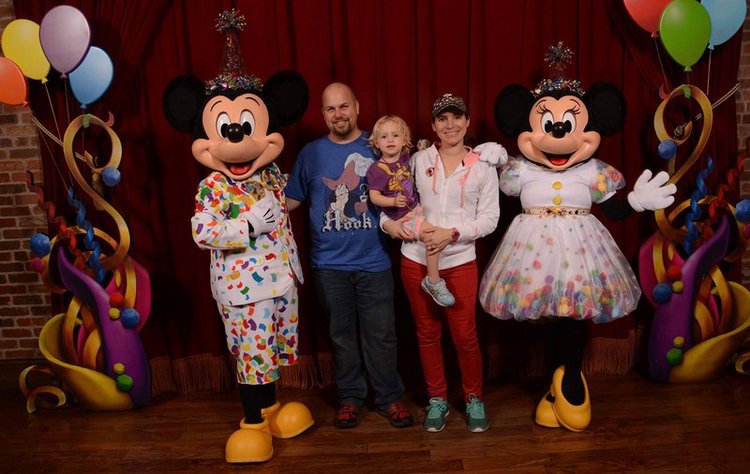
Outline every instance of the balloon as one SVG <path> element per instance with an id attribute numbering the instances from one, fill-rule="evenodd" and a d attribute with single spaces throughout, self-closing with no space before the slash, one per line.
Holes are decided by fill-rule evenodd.
<path id="1" fill-rule="evenodd" d="M 18 19 L 9 23 L 4 30 L 0 41 L 4 55 L 15 63 L 21 70 L 24 75 L 32 79 L 40 80 L 44 83 L 48 82 L 46 77 L 50 69 L 50 64 L 45 55 L 39 39 L 39 25 L 32 21 L 24 19 Z"/>
<path id="2" fill-rule="evenodd" d="M 701 3 L 707 11 L 709 15 L 711 24 L 711 30 L 708 49 L 713 50 L 715 46 L 723 43 L 730 39 L 739 29 L 743 24 L 747 9 L 746 0 L 702 0 Z"/>
<path id="3" fill-rule="evenodd" d="M 78 67 L 69 73 L 69 79 L 72 92 L 83 108 L 100 98 L 110 86 L 113 76 L 113 65 L 111 60 L 105 51 L 98 47 L 92 46 L 83 60 Z"/>
<path id="4" fill-rule="evenodd" d="M 624 0 L 624 4 L 629 14 L 639 26 L 650 33 L 654 38 L 659 28 L 659 24 L 662 13 L 671 0 Z"/>
<path id="5" fill-rule="evenodd" d="M 664 10 L 661 18 L 659 30 L 662 43 L 669 54 L 675 61 L 685 67 L 685 71 L 690 71 L 692 65 L 700 59 L 707 46 L 711 30 L 711 22 L 708 12 L 701 4 L 694 0 L 673 0 Z"/>
<path id="6" fill-rule="evenodd" d="M 39 34 L 42 48 L 48 60 L 55 69 L 62 73 L 62 77 L 79 65 L 89 49 L 90 43 L 90 27 L 84 15 L 76 8 L 66 5 L 60 5 L 49 10 L 41 21 Z"/>
<path id="7" fill-rule="evenodd" d="M 26 80 L 20 68 L 14 62 L 9 59 L 4 57 L 0 57 L 0 102 L 10 105 L 27 105 L 27 85 Z"/>

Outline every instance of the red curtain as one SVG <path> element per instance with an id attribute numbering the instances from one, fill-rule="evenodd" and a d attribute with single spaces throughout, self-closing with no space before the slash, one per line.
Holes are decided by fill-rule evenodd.
<path id="1" fill-rule="evenodd" d="M 580 79 L 584 87 L 603 80 L 621 87 L 629 107 L 624 132 L 605 139 L 597 156 L 621 170 L 631 184 L 643 168 L 665 169 L 657 154 L 652 121 L 664 73 L 673 85 L 689 81 L 705 89 L 708 75 L 707 58 L 701 59 L 690 76 L 680 72 L 660 45 L 630 19 L 620 0 L 543 0 L 520 2 L 498 2 L 487 0 L 297 0 L 231 0 L 123 2 L 30 0 L 14 4 L 17 17 L 39 22 L 49 9 L 64 2 L 82 10 L 92 27 L 92 43 L 108 51 L 115 65 L 115 77 L 110 89 L 90 110 L 103 118 L 111 110 L 124 149 L 123 180 L 108 197 L 127 220 L 133 240 L 130 254 L 150 271 L 153 290 L 153 311 L 142 334 L 154 368 L 154 391 L 172 390 L 185 391 L 227 388 L 233 379 L 221 326 L 208 284 L 208 254 L 196 248 L 190 236 L 190 221 L 197 182 L 207 173 L 190 155 L 190 137 L 176 132 L 166 123 L 161 108 L 161 94 L 169 80 L 184 73 L 208 80 L 221 70 L 222 36 L 214 31 L 214 20 L 221 10 L 236 6 L 248 21 L 240 38 L 248 71 L 264 79 L 280 69 L 296 69 L 310 82 L 311 104 L 303 119 L 285 130 L 286 147 L 277 164 L 288 173 L 300 147 L 327 132 L 320 114 L 320 91 L 333 80 L 352 84 L 361 103 L 360 125 L 367 130 L 384 113 L 399 114 L 410 124 L 416 138 L 434 138 L 430 125 L 430 104 L 436 96 L 449 90 L 466 98 L 471 114 L 471 138 L 475 143 L 494 139 L 516 153 L 515 144 L 495 129 L 491 112 L 495 96 L 506 84 L 517 83 L 530 87 L 547 74 L 543 59 L 547 46 L 562 40 L 577 53 L 566 75 Z M 541 369 L 539 332 L 531 325 L 497 321 L 481 313 L 478 317 L 489 377 L 506 372 L 533 373 Z M 639 360 L 640 334 L 652 311 L 644 299 L 635 315 L 608 325 L 592 327 L 586 366 L 596 373 L 626 373 Z M 304 357 L 299 369 L 285 373 L 287 383 L 304 386 L 330 383 L 330 350 L 325 323 L 309 282 L 301 287 L 301 351 Z M 734 161 L 737 139 L 733 99 L 717 109 L 710 152 L 717 162 L 717 177 Z M 737 76 L 741 37 L 737 36 L 716 48 L 711 59 L 711 100 L 729 90 Z M 402 375 L 410 386 L 420 379 L 414 331 L 404 294 L 399 289 L 396 300 Z M 654 230 L 653 218 L 648 213 L 617 222 L 604 221 L 633 265 L 641 242 Z M 480 266 L 488 259 L 519 206 L 514 199 L 502 198 L 502 215 L 498 231 L 478 244 Z M 59 154 L 51 145 L 49 154 L 43 146 L 45 191 L 64 210 L 61 177 L 51 163 Z M 59 122 L 65 123 L 72 98 L 58 78 L 48 84 Z M 54 127 L 44 87 L 32 85 L 32 110 L 46 125 Z M 297 211 L 292 220 L 303 261 L 308 262 L 308 240 L 304 211 Z M 396 265 L 398 248 L 392 245 Z M 657 50 L 665 67 L 663 75 Z"/>

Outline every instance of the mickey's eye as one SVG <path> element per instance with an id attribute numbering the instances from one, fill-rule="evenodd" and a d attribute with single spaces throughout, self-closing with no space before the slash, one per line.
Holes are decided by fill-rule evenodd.
<path id="1" fill-rule="evenodd" d="M 554 123 L 554 119 L 553 115 L 550 111 L 546 111 L 541 118 L 541 126 L 545 133 L 551 132 Z"/>
<path id="2" fill-rule="evenodd" d="M 566 112 L 563 116 L 563 121 L 565 128 L 565 130 L 569 133 L 575 130 L 577 125 L 576 120 L 575 114 L 571 112 Z"/>
<path id="3" fill-rule="evenodd" d="M 223 138 L 227 138 L 228 134 L 228 129 L 231 122 L 228 113 L 221 113 L 216 120 L 216 128 L 219 135 Z"/>
<path id="4" fill-rule="evenodd" d="M 251 112 L 247 110 L 243 110 L 240 117 L 240 124 L 242 127 L 244 134 L 248 136 L 252 135 L 252 134 L 255 129 L 256 125 L 254 117 Z"/>

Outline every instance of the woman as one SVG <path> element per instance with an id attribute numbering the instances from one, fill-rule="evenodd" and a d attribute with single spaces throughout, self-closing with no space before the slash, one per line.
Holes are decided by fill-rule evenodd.
<path id="1" fill-rule="evenodd" d="M 451 94 L 444 94 L 435 101 L 432 108 L 432 128 L 438 137 L 435 144 L 414 154 L 411 160 L 411 167 L 426 219 L 433 224 L 422 240 L 404 240 L 402 247 L 401 275 L 415 321 L 422 365 L 430 400 L 423 426 L 427 432 L 440 432 L 445 426 L 445 419 L 449 410 L 441 340 L 444 315 L 457 353 L 466 408 L 468 429 L 473 432 L 484 432 L 489 426 L 482 399 L 482 361 L 477 338 L 475 317 L 478 277 L 474 241 L 494 231 L 499 218 L 497 168 L 481 160 L 479 154 L 463 143 L 470 121 L 466 105 L 462 98 Z M 455 304 L 445 308 L 439 307 L 421 287 L 426 275 L 426 253 L 441 254 L 439 272 L 455 296 Z M 382 228 L 394 238 L 409 239 L 397 223 L 381 216 Z M 508 156 L 501 147 L 495 145 L 494 153 Z"/>

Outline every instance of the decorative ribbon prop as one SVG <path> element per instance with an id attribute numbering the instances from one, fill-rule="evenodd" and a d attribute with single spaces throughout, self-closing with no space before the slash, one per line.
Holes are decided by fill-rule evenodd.
<path id="1" fill-rule="evenodd" d="M 725 193 L 734 182 L 739 169 L 732 169 L 727 175 L 727 184 L 720 184 L 717 195 L 710 195 L 704 179 L 713 172 L 713 161 L 709 156 L 706 167 L 696 177 L 696 190 L 689 199 L 675 205 L 673 211 L 661 210 L 654 213 L 659 230 L 640 248 L 640 279 L 644 294 L 656 308 L 649 343 L 649 365 L 651 376 L 658 381 L 667 383 L 700 382 L 717 377 L 750 335 L 750 292 L 740 284 L 726 280 L 718 265 L 723 261 L 732 262 L 740 258 L 747 245 L 750 217 L 745 210 L 750 203 L 746 200 L 739 202 L 736 208 L 726 202 Z M 674 159 L 677 147 L 685 143 L 693 131 L 693 123 L 687 123 L 679 137 L 668 135 L 664 121 L 664 111 L 671 100 L 681 97 L 695 100 L 701 109 L 703 125 L 694 150 L 668 182 L 676 184 L 698 161 L 711 133 L 713 118 L 712 106 L 706 95 L 695 86 L 684 85 L 673 90 L 658 107 L 654 119 L 654 126 L 661 143 L 658 149 L 664 158 Z M 737 369 L 742 372 L 742 363 L 738 362 Z M 747 361 L 747 355 L 739 357 Z"/>
<path id="2" fill-rule="evenodd" d="M 76 211 L 76 226 L 59 225 L 58 235 L 51 239 L 43 234 L 35 234 L 30 241 L 32 252 L 37 256 L 31 266 L 41 273 L 44 282 L 52 292 L 72 294 L 66 310 L 55 316 L 43 326 L 38 345 L 48 365 L 28 367 L 20 376 L 20 386 L 27 399 L 27 410 L 32 412 L 39 408 L 53 408 L 66 403 L 65 390 L 69 390 L 82 407 L 94 410 L 124 410 L 149 404 L 151 394 L 151 379 L 148 361 L 138 333 L 148 318 L 151 301 L 149 276 L 145 269 L 128 256 L 130 234 L 123 218 L 84 178 L 79 169 L 73 147 L 76 134 L 83 128 L 95 125 L 105 129 L 111 142 L 111 154 L 104 166 L 96 166 L 92 156 L 85 152 L 83 160 L 92 173 L 93 181 L 113 186 L 120 182 L 119 168 L 122 152 L 120 139 L 110 126 L 112 122 L 105 122 L 95 116 L 86 114 L 78 117 L 71 122 L 64 135 L 63 145 L 66 162 L 76 183 L 93 202 L 97 209 L 101 209 L 115 221 L 119 240 L 92 225 L 86 217 L 86 206 L 76 195 L 72 188 L 68 188 L 67 201 Z M 59 383 L 30 388 L 29 375 L 39 372 L 56 377 Z M 51 406 L 46 397 L 57 397 L 57 403 Z"/>

